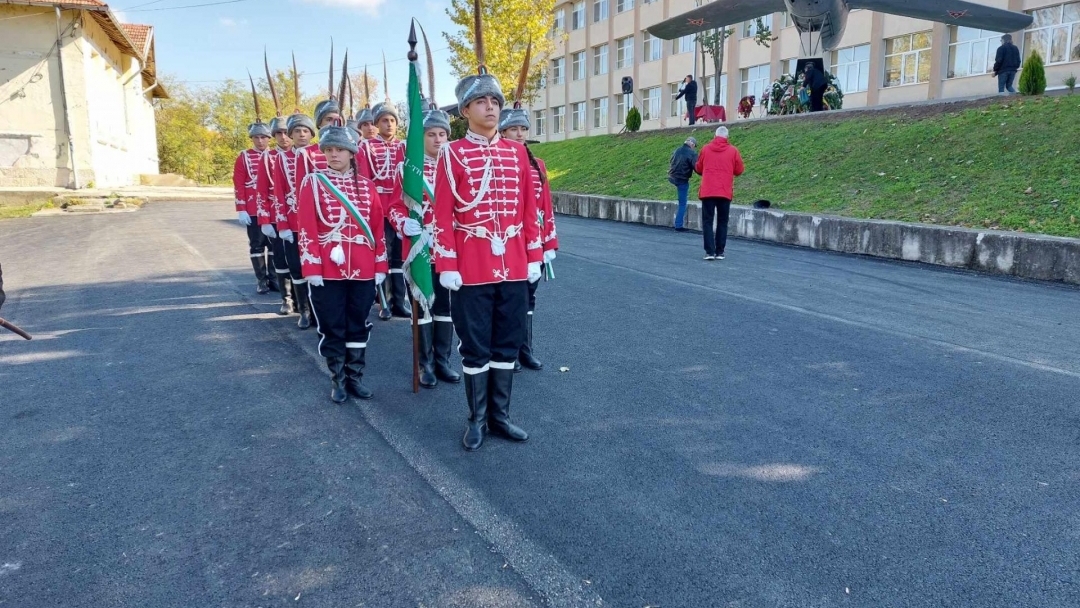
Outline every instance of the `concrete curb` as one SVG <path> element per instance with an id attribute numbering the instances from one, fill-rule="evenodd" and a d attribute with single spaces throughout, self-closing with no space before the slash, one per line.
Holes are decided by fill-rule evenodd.
<path id="1" fill-rule="evenodd" d="M 790 212 L 733 205 L 729 223 L 729 235 L 739 237 L 838 252 L 917 262 L 1036 280 L 1060 282 L 1080 285 L 1080 239 L 1067 238 L 1002 231 L 992 231 L 878 220 L 868 220 Z M 678 203 L 555 192 L 553 196 L 554 211 L 561 214 L 673 228 Z M 690 202 L 685 225 L 692 230 L 700 230 L 700 203 Z"/>

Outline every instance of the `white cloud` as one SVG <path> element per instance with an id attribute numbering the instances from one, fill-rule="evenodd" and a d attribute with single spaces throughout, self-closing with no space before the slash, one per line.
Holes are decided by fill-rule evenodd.
<path id="1" fill-rule="evenodd" d="M 354 8 L 373 15 L 377 15 L 381 6 L 385 4 L 386 0 L 301 0 L 304 2 L 321 4 L 327 6 Z"/>
<path id="2" fill-rule="evenodd" d="M 226 28 L 232 28 L 240 26 L 245 26 L 249 23 L 247 19 L 242 19 L 238 21 L 232 18 L 224 17 L 219 18 L 219 26 Z"/>

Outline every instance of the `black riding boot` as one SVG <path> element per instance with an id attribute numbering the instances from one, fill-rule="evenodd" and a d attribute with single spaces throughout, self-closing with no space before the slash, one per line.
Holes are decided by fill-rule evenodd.
<path id="1" fill-rule="evenodd" d="M 488 389 L 489 404 L 488 425 L 491 431 L 512 441 L 519 442 L 527 441 L 528 433 L 510 421 L 510 403 L 514 373 L 512 369 L 499 369 L 491 368 Z"/>
<path id="2" fill-rule="evenodd" d="M 311 324 L 311 309 L 309 295 L 309 289 L 306 281 L 302 283 L 293 283 L 294 293 L 294 299 L 296 303 L 296 308 L 299 313 L 298 328 L 304 330 L 310 328 Z"/>
<path id="3" fill-rule="evenodd" d="M 532 347 L 533 341 L 533 314 L 527 314 L 527 340 L 520 350 L 518 360 L 523 367 L 533 370 L 541 370 L 544 364 L 534 356 Z"/>
<path id="4" fill-rule="evenodd" d="M 276 292 L 280 291 L 277 274 L 275 269 L 273 253 L 269 253 L 266 257 L 267 277 L 269 291 Z"/>
<path id="5" fill-rule="evenodd" d="M 418 356 L 420 376 L 419 383 L 421 387 L 431 389 L 437 386 L 437 380 L 434 369 L 434 356 L 433 349 L 434 323 L 426 323 L 418 326 L 418 346 L 419 356 Z"/>
<path id="6" fill-rule="evenodd" d="M 345 377 L 345 386 L 348 393 L 358 398 L 365 400 L 369 400 L 373 398 L 373 392 L 362 384 L 361 380 L 363 375 L 363 370 L 365 366 L 366 348 L 348 348 L 346 352 Z"/>
<path id="7" fill-rule="evenodd" d="M 346 381 L 345 368 L 345 358 L 341 357 L 328 357 L 326 360 L 328 369 L 331 373 L 332 383 L 332 389 L 330 397 L 334 403 L 342 403 L 346 401 L 347 397 L 345 386 Z"/>
<path id="8" fill-rule="evenodd" d="M 412 314 L 410 299 L 403 272 L 392 272 L 389 276 L 391 284 L 391 296 L 390 300 L 391 312 L 394 317 L 407 318 L 411 318 Z"/>
<path id="9" fill-rule="evenodd" d="M 257 281 L 257 294 L 265 294 L 269 292 L 266 259 L 261 255 L 255 257 L 251 257 L 251 261 Z"/>
<path id="10" fill-rule="evenodd" d="M 434 321 L 434 338 L 433 349 L 435 374 L 438 379 L 445 382 L 455 384 L 461 382 L 461 376 L 451 367 L 450 358 L 454 334 L 454 327 L 452 322 Z"/>
<path id="11" fill-rule="evenodd" d="M 469 423 L 463 439 L 463 445 L 467 451 L 474 451 L 479 449 L 482 445 L 487 433 L 487 421 L 489 370 L 476 374 L 465 374 L 465 386 L 466 396 L 470 412 Z"/>
<path id="12" fill-rule="evenodd" d="M 389 303 L 390 297 L 388 294 L 389 281 L 386 280 L 379 286 L 377 288 L 383 296 L 379 300 L 380 308 L 379 315 L 379 319 L 384 321 L 389 320 L 393 317 Z"/>
<path id="13" fill-rule="evenodd" d="M 293 297 L 293 285 L 288 273 L 276 273 L 280 292 L 282 299 L 282 305 L 278 313 L 283 316 L 291 314 L 295 311 Z"/>

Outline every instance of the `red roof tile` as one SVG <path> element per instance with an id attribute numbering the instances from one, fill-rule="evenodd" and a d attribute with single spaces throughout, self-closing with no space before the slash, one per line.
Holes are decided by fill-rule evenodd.
<path id="1" fill-rule="evenodd" d="M 24 1 L 19 3 L 31 4 L 48 5 L 71 5 L 101 7 L 107 7 L 106 3 L 100 0 L 22 0 Z"/>
<path id="2" fill-rule="evenodd" d="M 148 51 L 147 47 L 147 43 L 150 37 L 152 30 L 152 26 L 139 24 L 130 24 L 122 23 L 121 26 L 125 33 L 139 52 L 144 58 Z"/>

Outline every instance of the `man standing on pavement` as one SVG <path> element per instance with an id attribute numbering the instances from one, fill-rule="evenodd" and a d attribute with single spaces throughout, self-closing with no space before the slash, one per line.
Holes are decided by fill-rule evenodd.
<path id="1" fill-rule="evenodd" d="M 274 278 L 272 267 L 272 253 L 269 246 L 269 240 L 263 233 L 258 223 L 258 208 L 268 197 L 268 192 L 260 189 L 260 172 L 265 170 L 267 153 L 271 136 L 270 127 L 257 117 L 256 122 L 250 125 L 248 131 L 252 143 L 252 147 L 240 153 L 235 162 L 233 178 L 235 205 L 239 223 L 246 228 L 249 244 L 249 254 L 257 282 L 257 293 L 266 295 L 271 289 L 271 282 Z M 271 263 L 266 259 L 269 252 L 271 259 Z"/>
<path id="2" fill-rule="evenodd" d="M 685 217 L 688 199 L 689 183 L 694 171 L 697 160 L 696 148 L 698 143 L 694 137 L 688 137 L 682 146 L 675 150 L 669 162 L 669 182 L 676 187 L 678 198 L 678 208 L 674 224 L 675 231 L 680 232 L 686 231 L 685 225 Z"/>
<path id="3" fill-rule="evenodd" d="M 364 165 L 365 174 L 370 176 L 387 211 L 402 198 L 402 168 L 405 158 L 405 145 L 397 136 L 399 121 L 398 110 L 390 100 L 387 90 L 387 101 L 375 105 L 371 112 L 379 136 L 367 141 L 360 150 L 361 157 L 358 162 Z M 403 273 L 402 241 L 387 218 L 384 228 L 390 269 L 389 282 L 389 311 L 381 311 L 380 318 L 386 320 L 390 315 L 401 318 L 411 318 L 412 314 L 410 300 Z"/>
<path id="4" fill-rule="evenodd" d="M 1014 86 L 1015 77 L 1022 64 L 1020 51 L 1013 43 L 1012 34 L 1004 34 L 1001 39 L 1001 45 L 997 50 L 993 71 L 998 80 L 999 94 L 1016 93 Z"/>
<path id="5" fill-rule="evenodd" d="M 724 260 L 727 237 L 730 208 L 733 196 L 734 177 L 741 175 L 744 171 L 744 163 L 738 150 L 728 142 L 728 129 L 722 125 L 716 130 L 714 139 L 703 147 L 695 166 L 695 172 L 702 176 L 699 192 L 701 202 L 702 226 L 706 254 L 704 260 Z"/>
<path id="6" fill-rule="evenodd" d="M 696 105 L 698 88 L 697 84 L 692 75 L 687 75 L 684 80 L 682 88 L 676 97 L 676 100 L 684 98 L 686 103 L 689 122 L 692 127 L 696 122 Z"/>

